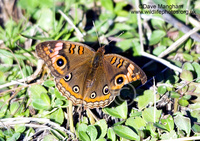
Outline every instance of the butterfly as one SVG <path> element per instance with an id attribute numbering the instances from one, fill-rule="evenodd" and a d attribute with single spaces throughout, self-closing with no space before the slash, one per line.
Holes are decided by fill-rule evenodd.
<path id="1" fill-rule="evenodd" d="M 75 42 L 58 40 L 59 41 L 48 41 L 40 43 L 36 46 L 36 52 L 39 57 L 44 61 L 50 70 L 55 79 L 56 86 L 63 96 L 72 101 L 74 105 L 83 104 L 85 108 L 90 108 L 90 109 L 108 106 L 115 98 L 120 92 L 120 90 L 124 85 L 137 80 L 141 80 L 141 84 L 146 84 L 147 78 L 143 70 L 130 60 L 126 58 L 116 54 L 105 54 L 104 55 L 105 51 L 104 47 L 101 47 L 96 51 L 92 48 L 84 44 Z"/>

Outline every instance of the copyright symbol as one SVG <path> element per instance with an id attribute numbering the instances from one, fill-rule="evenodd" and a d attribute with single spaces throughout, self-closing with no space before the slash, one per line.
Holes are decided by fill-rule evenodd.
<path id="1" fill-rule="evenodd" d="M 142 3 L 141 5 L 140 3 L 139 8 L 142 9 L 143 7 Z"/>
<path id="2" fill-rule="evenodd" d="M 128 106 L 133 104 L 131 103 L 133 103 L 135 98 L 136 98 L 136 91 L 133 85 L 129 84 L 128 84 L 122 88 L 119 93 L 122 93 L 120 92 L 124 93 L 121 91 L 125 91 L 124 92 L 125 95 L 119 95 L 114 101 L 116 105 L 121 105 L 122 102 L 126 100 L 127 100 L 128 104 Z M 127 95 L 129 90 L 130 94 L 129 96 Z M 128 96 L 128 99 L 125 97 Z"/>

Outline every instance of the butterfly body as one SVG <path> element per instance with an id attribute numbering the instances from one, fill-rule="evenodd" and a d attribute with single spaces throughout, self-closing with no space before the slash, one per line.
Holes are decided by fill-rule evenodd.
<path id="1" fill-rule="evenodd" d="M 144 84 L 147 79 L 145 73 L 133 62 L 126 58 L 116 54 L 108 54 L 104 55 L 105 50 L 102 46 L 96 51 L 86 45 L 80 43 L 65 41 L 49 41 L 40 43 L 36 47 L 36 51 L 38 56 L 45 61 L 55 79 L 56 85 L 59 91 L 68 99 L 72 101 L 75 105 L 79 104 L 83 104 L 87 108 L 93 108 L 104 107 L 110 104 L 114 100 L 115 96 L 119 94 L 120 90 L 124 85 L 133 81 L 140 80 Z"/>

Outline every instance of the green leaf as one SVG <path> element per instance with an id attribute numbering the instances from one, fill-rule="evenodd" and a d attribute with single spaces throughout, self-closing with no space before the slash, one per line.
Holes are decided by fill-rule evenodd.
<path id="1" fill-rule="evenodd" d="M 181 99 L 180 98 L 178 102 L 180 105 L 185 107 L 189 105 L 189 102 L 186 100 L 182 98 Z"/>
<path id="2" fill-rule="evenodd" d="M 192 127 L 192 130 L 196 133 L 200 133 L 200 126 L 198 124 L 194 124 Z"/>
<path id="3" fill-rule="evenodd" d="M 174 117 L 174 121 L 176 125 L 180 130 L 184 130 L 187 134 L 187 136 L 189 136 L 191 131 L 191 123 L 190 118 L 185 117 L 182 115 L 178 114 L 178 115 Z"/>
<path id="4" fill-rule="evenodd" d="M 55 23 L 53 11 L 48 8 L 42 8 L 42 9 L 37 11 L 35 15 L 35 18 L 38 19 L 38 22 L 37 22 L 40 28 L 45 29 L 43 30 L 48 31 L 54 27 L 54 21 Z"/>
<path id="5" fill-rule="evenodd" d="M 132 117 L 138 117 L 142 115 L 142 112 L 135 109 L 132 109 L 130 115 Z"/>
<path id="6" fill-rule="evenodd" d="M 113 5 L 113 4 L 112 0 L 101 0 L 101 5 L 106 9 L 112 12 L 114 10 Z"/>
<path id="7" fill-rule="evenodd" d="M 40 110 L 42 109 L 47 110 L 50 108 L 51 104 L 50 105 L 50 100 L 49 96 L 45 93 L 41 93 L 40 98 L 34 99 L 32 101 L 32 105 L 35 109 Z"/>
<path id="8" fill-rule="evenodd" d="M 154 0 L 152 1 L 156 4 L 159 4 L 162 5 L 160 4 L 165 5 L 167 4 L 166 1 Z"/>
<path id="9" fill-rule="evenodd" d="M 190 51 L 192 47 L 192 40 L 190 39 L 188 39 L 185 45 L 185 49 L 188 51 Z"/>
<path id="10" fill-rule="evenodd" d="M 126 120 L 121 120 L 123 121 L 116 122 L 114 125 L 114 126 L 121 125 L 126 122 L 124 121 Z"/>
<path id="11" fill-rule="evenodd" d="M 167 89 L 167 87 L 165 86 L 159 86 L 157 90 L 159 94 L 164 95 L 162 94 L 166 93 Z"/>
<path id="12" fill-rule="evenodd" d="M 107 135 L 107 139 L 111 141 L 116 141 L 116 137 L 115 133 L 112 128 L 109 128 L 108 131 Z"/>
<path id="13" fill-rule="evenodd" d="M 62 94 L 57 90 L 59 89 L 55 88 L 54 91 L 56 98 L 58 98 L 62 100 L 66 100 L 66 97 L 62 96 Z"/>
<path id="14" fill-rule="evenodd" d="M 160 136 L 162 140 L 166 140 L 177 139 L 178 138 L 177 134 L 173 129 L 172 131 L 163 133 L 164 134 L 160 134 L 162 135 Z"/>
<path id="15" fill-rule="evenodd" d="M 49 106 L 50 106 L 50 99 L 48 95 L 44 93 L 43 92 L 40 96 L 42 97 L 40 97 L 45 104 Z"/>
<path id="16" fill-rule="evenodd" d="M 126 39 L 121 41 L 120 41 L 116 43 L 116 45 L 118 48 L 119 46 L 122 51 L 126 51 L 132 47 L 133 45 L 133 40 L 131 39 Z"/>
<path id="17" fill-rule="evenodd" d="M 182 98 L 185 100 L 190 100 L 192 96 L 191 95 L 187 95 L 185 94 Z"/>
<path id="18" fill-rule="evenodd" d="M 56 99 L 55 102 L 55 107 L 59 107 L 63 105 L 65 103 L 60 99 Z"/>
<path id="19" fill-rule="evenodd" d="M 116 134 L 121 137 L 126 139 L 133 140 L 139 139 L 139 137 L 133 130 L 126 126 L 120 125 L 116 126 L 115 125 L 113 129 Z"/>
<path id="20" fill-rule="evenodd" d="M 146 108 L 142 113 L 142 115 L 143 119 L 147 122 L 158 122 L 161 115 L 161 112 L 163 111 L 155 109 L 152 107 L 149 108 Z"/>
<path id="21" fill-rule="evenodd" d="M 128 108 L 127 110 L 128 106 L 127 108 L 127 103 L 125 100 L 123 103 L 115 107 L 109 108 L 107 107 L 103 109 L 103 113 L 104 111 L 105 113 L 117 118 L 127 119 L 125 118 L 127 118 Z"/>
<path id="22" fill-rule="evenodd" d="M 63 108 L 59 108 L 59 109 L 52 113 L 50 117 L 52 120 L 60 124 L 62 124 L 64 120 L 64 113 L 62 109 Z"/>
<path id="23" fill-rule="evenodd" d="M 200 66 L 197 62 L 193 62 L 192 64 L 197 75 L 197 82 L 200 82 Z"/>
<path id="24" fill-rule="evenodd" d="M 166 128 L 169 132 L 173 130 L 174 130 L 174 121 L 171 115 L 167 115 L 169 116 L 165 119 L 161 119 L 161 122 Z"/>
<path id="25" fill-rule="evenodd" d="M 168 37 L 164 37 L 159 44 L 165 46 L 170 46 L 175 42 L 173 41 L 169 38 Z"/>
<path id="26" fill-rule="evenodd" d="M 132 28 L 130 25 L 122 23 L 116 23 L 114 28 L 116 29 L 125 30 L 131 30 Z"/>
<path id="27" fill-rule="evenodd" d="M 25 126 L 20 124 L 21 125 L 16 124 L 15 127 L 15 132 L 22 133 L 25 131 L 26 127 Z"/>
<path id="28" fill-rule="evenodd" d="M 127 3 L 121 2 L 117 2 L 116 4 L 115 2 L 115 6 L 114 10 L 117 15 L 123 17 L 127 17 L 129 14 L 127 10 L 123 10 L 124 7 L 127 6 Z"/>
<path id="29" fill-rule="evenodd" d="M 105 141 L 107 140 L 103 138 L 99 138 L 95 141 Z"/>
<path id="30" fill-rule="evenodd" d="M 90 139 L 88 135 L 87 136 L 86 132 L 82 131 L 79 131 L 78 134 L 80 139 L 84 141 L 90 141 Z"/>
<path id="31" fill-rule="evenodd" d="M 157 47 L 153 50 L 153 54 L 157 56 L 161 54 L 162 52 L 166 50 L 166 46 L 165 46 L 162 45 Z"/>
<path id="32" fill-rule="evenodd" d="M 194 68 L 191 63 L 187 62 L 183 64 L 182 69 L 185 70 L 192 71 L 190 72 L 194 71 Z"/>
<path id="33" fill-rule="evenodd" d="M 0 71 L 0 85 L 6 83 L 6 81 L 7 77 L 4 72 Z M 5 89 L 5 88 L 4 87 L 4 89 Z"/>
<path id="34" fill-rule="evenodd" d="M 4 117 L 8 107 L 8 105 L 1 101 L 0 102 L 0 108 L 1 106 L 0 113 L 0 118 Z"/>
<path id="35" fill-rule="evenodd" d="M 13 137 L 8 138 L 7 141 L 15 141 L 19 139 L 20 135 L 20 133 L 15 133 L 11 136 Z"/>
<path id="36" fill-rule="evenodd" d="M 78 132 L 82 131 L 86 132 L 88 126 L 84 123 L 79 123 L 78 122 L 77 127 L 78 131 L 77 129 Z"/>
<path id="37" fill-rule="evenodd" d="M 195 119 L 197 119 L 197 122 L 200 122 L 200 112 L 199 111 L 200 107 L 200 103 L 193 103 L 195 104 L 190 104 L 189 107 L 191 109 L 190 112 L 191 116 Z"/>
<path id="38" fill-rule="evenodd" d="M 10 111 L 12 115 L 16 114 L 17 110 L 20 108 L 20 104 L 18 102 L 15 102 L 11 103 L 10 107 Z"/>
<path id="39" fill-rule="evenodd" d="M 180 96 L 180 94 L 176 92 L 172 91 L 170 93 L 170 97 L 173 98 L 179 98 Z"/>
<path id="40" fill-rule="evenodd" d="M 154 30 L 152 34 L 149 42 L 150 46 L 153 45 L 154 45 L 160 42 L 162 38 L 166 35 L 166 32 L 162 30 L 155 30 L 155 32 Z"/>
<path id="41" fill-rule="evenodd" d="M 167 130 L 165 126 L 161 124 L 156 122 L 155 124 L 154 122 L 154 125 L 155 127 L 163 130 Z"/>
<path id="42" fill-rule="evenodd" d="M 157 136 L 156 129 L 157 129 L 152 122 L 148 122 L 150 123 L 147 123 L 146 128 L 149 132 L 150 131 L 151 134 L 149 135 L 153 136 Z"/>
<path id="43" fill-rule="evenodd" d="M 193 61 L 193 57 L 189 54 L 183 53 L 183 58 L 187 61 L 192 62 Z"/>
<path id="44" fill-rule="evenodd" d="M 32 14 L 32 12 L 33 14 L 35 10 L 38 5 L 39 1 L 35 0 L 34 1 L 30 0 L 20 0 L 18 4 L 19 4 L 20 7 L 22 7 L 22 9 L 26 9 L 28 12 Z"/>
<path id="45" fill-rule="evenodd" d="M 55 82 L 50 80 L 46 80 L 48 81 L 45 81 L 43 85 L 47 87 L 51 87 L 55 86 Z"/>
<path id="46" fill-rule="evenodd" d="M 195 104 L 190 104 L 189 108 L 193 110 L 197 110 L 200 109 L 200 103 L 193 103 Z"/>
<path id="47" fill-rule="evenodd" d="M 141 56 L 141 47 L 140 43 L 138 39 L 133 39 L 133 44 L 132 48 L 133 52 L 133 56 Z"/>
<path id="48" fill-rule="evenodd" d="M 58 140 L 55 136 L 48 134 L 50 135 L 45 135 L 43 141 L 54 141 Z"/>
<path id="49" fill-rule="evenodd" d="M 0 137 L 0 139 L 1 141 L 5 141 L 6 140 L 2 137 Z"/>
<path id="50" fill-rule="evenodd" d="M 144 128 L 146 125 L 146 121 L 140 117 L 131 117 L 127 119 L 125 125 L 132 127 L 132 128 L 137 130 L 137 131 L 141 129 L 145 129 Z"/>
<path id="51" fill-rule="evenodd" d="M 1 137 L 4 137 L 4 134 L 2 130 L 0 130 L 0 140 L 2 139 L 2 141 L 6 141 L 2 138 Z"/>
<path id="52" fill-rule="evenodd" d="M 151 22 L 154 29 L 162 29 L 160 30 L 164 29 L 165 22 L 162 20 L 155 19 L 151 19 Z"/>
<path id="53" fill-rule="evenodd" d="M 39 85 L 31 85 L 33 86 L 29 87 L 28 91 L 29 91 L 32 98 L 35 99 L 40 98 L 40 95 L 43 93 L 45 93 L 46 95 L 47 91 L 43 86 Z"/>
<path id="54" fill-rule="evenodd" d="M 88 126 L 89 123 L 88 118 L 85 116 L 83 117 L 81 122 L 87 124 Z"/>
<path id="55" fill-rule="evenodd" d="M 40 110 L 44 109 L 42 110 L 48 110 L 49 108 L 49 106 L 43 103 L 44 102 L 40 99 L 35 99 L 32 101 L 32 105 L 34 109 Z"/>
<path id="56" fill-rule="evenodd" d="M 5 72 L 11 69 L 13 64 L 13 58 L 5 55 L 5 54 L 0 53 L 0 63 L 1 61 L 0 70 L 3 72 Z"/>
<path id="57" fill-rule="evenodd" d="M 95 127 L 96 126 L 90 125 L 86 128 L 88 129 L 86 130 L 88 135 L 89 135 L 91 141 L 95 141 L 97 137 L 97 133 L 98 135 L 97 130 Z"/>
<path id="58" fill-rule="evenodd" d="M 145 90 L 142 96 L 141 94 L 138 99 L 138 107 L 140 110 L 144 108 L 151 102 L 153 103 L 154 101 L 154 94 L 153 90 Z"/>
<path id="59" fill-rule="evenodd" d="M 189 82 L 193 80 L 193 76 L 191 72 L 187 70 L 183 70 L 181 74 L 180 73 L 180 78 L 184 81 L 188 81 Z"/>
<path id="60" fill-rule="evenodd" d="M 104 119 L 97 121 L 95 124 L 95 126 L 98 132 L 98 138 L 102 138 L 106 136 L 104 135 L 106 135 L 108 126 L 105 120 L 106 119 Z"/>

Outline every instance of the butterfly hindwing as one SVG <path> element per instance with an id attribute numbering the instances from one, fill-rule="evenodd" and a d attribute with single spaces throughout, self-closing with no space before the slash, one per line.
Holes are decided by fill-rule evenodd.
<path id="1" fill-rule="evenodd" d="M 75 68 L 68 74 L 65 77 L 61 78 L 55 78 L 56 84 L 57 87 L 62 94 L 68 99 L 72 101 L 74 105 L 81 104 L 83 104 L 85 108 L 93 108 L 104 107 L 111 103 L 114 98 L 113 96 L 109 91 L 108 83 L 109 84 L 104 71 L 102 67 L 98 67 L 94 76 L 94 79 L 90 80 L 89 81 L 88 77 L 90 74 L 91 69 L 90 67 L 90 63 L 86 63 L 76 68 Z"/>

